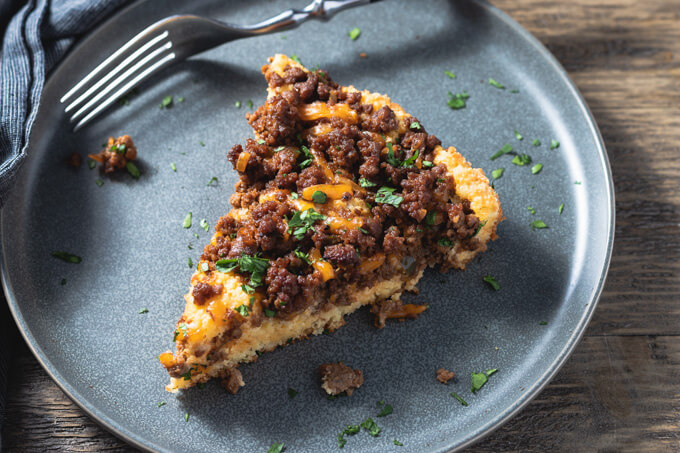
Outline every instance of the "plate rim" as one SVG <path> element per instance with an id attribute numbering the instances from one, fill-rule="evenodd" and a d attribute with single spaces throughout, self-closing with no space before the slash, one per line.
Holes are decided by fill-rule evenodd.
<path id="1" fill-rule="evenodd" d="M 570 91 L 588 124 L 590 132 L 596 143 L 596 152 L 600 157 L 606 178 L 605 185 L 609 207 L 605 210 L 609 218 L 607 233 L 607 243 L 603 266 L 597 285 L 576 327 L 559 353 L 546 369 L 527 390 L 502 412 L 497 416 L 478 428 L 473 435 L 457 445 L 445 447 L 437 451 L 444 452 L 454 452 L 472 446 L 493 433 L 513 418 L 532 401 L 553 379 L 570 357 L 582 338 L 599 302 L 609 272 L 615 235 L 615 193 L 611 167 L 603 138 L 593 115 L 584 98 L 564 68 L 550 51 L 532 34 L 510 16 L 486 0 L 471 0 L 480 5 L 508 26 L 540 55 L 544 61 L 548 63 Z M 66 395 L 73 402 L 100 426 L 118 438 L 143 451 L 168 451 L 146 438 L 142 438 L 108 417 L 97 412 L 79 392 L 74 389 L 54 367 L 26 324 L 11 286 L 5 254 L 0 245 L 0 278 L 4 295 L 13 318 L 27 346 L 46 373 Z M 69 50 L 65 57 L 51 72 L 54 72 L 69 62 L 81 47 L 88 45 L 96 31 L 115 21 L 130 10 L 138 7 L 150 0 L 142 0 L 128 5 L 100 24 Z M 5 211 L 3 208 L 0 212 L 0 226 L 4 223 Z M 51 73 L 45 83 L 46 87 L 51 78 Z"/>

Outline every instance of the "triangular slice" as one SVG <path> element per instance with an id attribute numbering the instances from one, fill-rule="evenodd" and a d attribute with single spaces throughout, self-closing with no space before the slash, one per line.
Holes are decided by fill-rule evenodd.
<path id="1" fill-rule="evenodd" d="M 214 377 L 225 377 L 225 386 L 234 393 L 243 382 L 236 365 L 254 360 L 261 353 L 302 338 L 338 328 L 344 324 L 344 316 L 365 305 L 372 305 L 379 327 L 390 317 L 416 317 L 426 306 L 400 305 L 401 292 L 414 290 L 426 267 L 462 268 L 494 238 L 502 213 L 498 197 L 481 170 L 475 169 L 452 147 L 444 149 L 437 138 L 427 133 L 423 125 L 386 96 L 337 85 L 324 70 L 311 71 L 283 55 L 276 55 L 262 69 L 269 85 L 267 102 L 248 118 L 257 138 L 230 150 L 229 159 L 241 177 L 231 201 L 233 209 L 218 221 L 211 243 L 206 246 L 186 297 L 186 307 L 175 332 L 176 352 L 161 353 L 160 360 L 172 377 L 167 391 L 186 388 Z"/>

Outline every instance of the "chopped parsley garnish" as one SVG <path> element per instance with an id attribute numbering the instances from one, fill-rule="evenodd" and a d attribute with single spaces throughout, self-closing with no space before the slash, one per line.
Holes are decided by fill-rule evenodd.
<path id="1" fill-rule="evenodd" d="M 175 173 L 177 170 L 176 166 L 174 162 L 171 162 L 170 165 L 171 168 Z"/>
<path id="2" fill-rule="evenodd" d="M 188 422 L 189 418 L 189 413 L 187 413 L 189 412 L 185 413 L 184 418 L 185 422 Z"/>
<path id="3" fill-rule="evenodd" d="M 440 238 L 437 243 L 440 246 L 447 247 L 451 247 L 453 246 L 453 242 L 446 238 Z"/>
<path id="4" fill-rule="evenodd" d="M 88 162 L 88 166 L 90 170 L 94 169 L 96 166 L 96 161 L 95 161 L 91 159 Z"/>
<path id="5" fill-rule="evenodd" d="M 276 153 L 277 153 L 285 149 L 285 146 L 280 146 L 274 149 L 275 154 Z"/>
<path id="6" fill-rule="evenodd" d="M 411 123 L 409 127 L 411 128 L 409 129 L 413 129 L 420 130 L 421 128 L 421 126 L 419 122 L 415 121 Z"/>
<path id="7" fill-rule="evenodd" d="M 235 104 L 234 104 L 236 108 L 241 108 L 242 105 L 241 101 L 235 101 Z"/>
<path id="8" fill-rule="evenodd" d="M 201 219 L 200 222 L 200 227 L 206 231 L 207 232 L 209 232 L 210 227 L 206 219 Z"/>
<path id="9" fill-rule="evenodd" d="M 131 176 L 136 179 L 138 179 L 141 175 L 141 173 L 137 166 L 133 163 L 133 162 L 129 161 L 126 164 L 126 169 Z"/>
<path id="10" fill-rule="evenodd" d="M 298 64 L 302 64 L 300 59 L 299 58 L 296 54 L 292 54 L 290 57 L 290 59 L 298 63 Z"/>
<path id="11" fill-rule="evenodd" d="M 536 174 L 540 172 L 542 170 L 543 166 L 543 164 L 539 164 L 541 163 L 534 165 L 531 169 L 532 174 Z"/>
<path id="12" fill-rule="evenodd" d="M 204 142 L 203 141 L 199 141 L 199 143 L 201 147 L 205 147 L 206 146 Z"/>
<path id="13" fill-rule="evenodd" d="M 193 262 L 191 258 L 189 256 L 187 263 L 189 268 L 192 268 L 193 266 Z"/>
<path id="14" fill-rule="evenodd" d="M 299 392 L 289 387 L 287 392 L 288 392 L 289 399 L 291 399 L 295 397 Z"/>
<path id="15" fill-rule="evenodd" d="M 266 144 L 266 141 L 262 139 L 258 139 L 257 142 L 257 144 L 263 145 Z"/>
<path id="16" fill-rule="evenodd" d="M 366 188 L 374 187 L 378 184 L 376 184 L 370 181 L 363 177 L 362 176 L 359 180 L 359 183 L 361 187 Z"/>
<path id="17" fill-rule="evenodd" d="M 346 435 L 356 435 L 360 430 L 360 426 L 358 425 L 348 425 L 338 436 L 338 446 L 339 448 L 343 448 L 347 442 L 345 438 L 343 437 Z"/>
<path id="18" fill-rule="evenodd" d="M 71 254 L 66 252 L 57 251 L 53 251 L 55 252 L 52 252 L 52 256 L 54 257 L 70 263 L 77 264 L 82 262 L 82 258 L 76 255 Z"/>
<path id="19" fill-rule="evenodd" d="M 419 155 L 420 150 L 416 150 L 414 154 L 409 158 L 402 162 L 401 165 L 403 167 L 409 168 L 413 166 Z"/>
<path id="20" fill-rule="evenodd" d="M 180 103 L 183 103 L 185 100 L 185 98 L 183 97 L 178 97 L 177 101 Z"/>
<path id="21" fill-rule="evenodd" d="M 530 226 L 531 224 L 532 229 L 544 229 L 549 227 L 541 220 L 536 220 L 532 222 L 531 222 Z"/>
<path id="22" fill-rule="evenodd" d="M 228 273 L 234 270 L 238 267 L 241 272 L 251 273 L 251 277 L 247 285 L 249 287 L 254 288 L 260 286 L 269 266 L 269 259 L 261 258 L 256 255 L 252 256 L 243 254 L 240 257 L 231 259 L 221 259 L 215 262 L 215 269 L 220 272 Z"/>
<path id="23" fill-rule="evenodd" d="M 499 370 L 495 368 L 493 369 L 487 369 L 485 372 L 487 376 L 491 376 L 492 375 L 498 371 Z"/>
<path id="24" fill-rule="evenodd" d="M 326 203 L 327 199 L 327 195 L 323 192 L 318 190 L 312 194 L 312 200 L 313 202 L 318 204 L 322 204 Z"/>
<path id="25" fill-rule="evenodd" d="M 216 183 L 218 182 L 218 178 L 214 176 L 213 176 L 206 185 L 206 186 L 210 186 L 214 183 Z"/>
<path id="26" fill-rule="evenodd" d="M 392 142 L 388 141 L 386 145 L 388 149 L 387 158 L 387 163 L 395 167 L 398 167 L 402 165 L 402 162 L 398 159 L 396 158 L 393 150 L 393 146 Z"/>
<path id="27" fill-rule="evenodd" d="M 298 199 L 299 197 L 298 193 L 297 192 L 293 192 L 290 194 L 290 198 L 293 199 Z"/>
<path id="28" fill-rule="evenodd" d="M 190 228 L 192 224 L 192 212 L 189 212 L 185 217 L 182 226 L 186 229 Z"/>
<path id="29" fill-rule="evenodd" d="M 349 31 L 348 34 L 351 39 L 354 40 L 358 39 L 361 34 L 361 32 L 360 28 L 356 27 L 355 27 Z"/>
<path id="30" fill-rule="evenodd" d="M 376 193 L 375 199 L 376 203 L 385 204 L 389 204 L 395 207 L 399 206 L 403 200 L 403 197 L 392 194 L 397 189 L 383 186 Z"/>
<path id="31" fill-rule="evenodd" d="M 383 404 L 381 405 L 380 403 L 378 404 L 382 406 L 380 413 L 376 415 L 378 416 L 376 417 L 383 417 L 389 415 L 393 413 L 393 409 L 391 405 L 387 404 Z"/>
<path id="32" fill-rule="evenodd" d="M 540 320 L 539 325 L 546 325 L 548 324 L 547 321 L 541 321 Z"/>
<path id="33" fill-rule="evenodd" d="M 99 178 L 98 177 L 95 181 L 95 182 L 99 187 L 103 186 L 104 182 L 104 181 Z"/>
<path id="34" fill-rule="evenodd" d="M 296 211 L 288 222 L 288 230 L 289 234 L 293 234 L 297 240 L 302 240 L 307 232 L 312 228 L 314 223 L 318 220 L 324 221 L 327 217 L 317 212 L 312 208 L 305 211 Z"/>
<path id="35" fill-rule="evenodd" d="M 522 141 L 523 140 L 523 136 L 516 130 L 514 130 L 514 133 L 515 137 L 518 141 Z"/>
<path id="36" fill-rule="evenodd" d="M 560 215 L 561 215 L 564 209 L 565 205 L 564 203 L 561 203 L 559 207 L 558 206 L 558 211 Z"/>
<path id="37" fill-rule="evenodd" d="M 399 446 L 404 446 L 404 444 L 399 441 L 395 439 L 396 440 L 393 440 L 394 445 Z"/>
<path id="38" fill-rule="evenodd" d="M 159 402 L 157 403 L 157 407 L 159 407 L 159 408 L 167 404 L 166 403 L 165 401 L 164 401 Z"/>
<path id="39" fill-rule="evenodd" d="M 512 163 L 518 166 L 525 166 L 530 164 L 532 160 L 530 156 L 526 154 L 521 154 L 517 155 L 513 158 Z"/>
<path id="40" fill-rule="evenodd" d="M 170 95 L 163 98 L 162 101 L 159 106 L 160 109 L 163 109 L 171 107 L 173 103 L 173 96 Z"/>
<path id="41" fill-rule="evenodd" d="M 268 450 L 267 453 L 280 453 L 282 452 L 284 447 L 284 443 L 278 443 L 274 442 Z"/>
<path id="42" fill-rule="evenodd" d="M 249 310 L 248 306 L 244 305 L 241 305 L 234 310 L 240 314 L 240 315 L 244 317 L 248 317 L 249 315 Z"/>
<path id="43" fill-rule="evenodd" d="M 518 89 L 511 89 L 510 92 L 511 93 L 515 94 L 520 92 L 520 90 Z"/>
<path id="44" fill-rule="evenodd" d="M 276 311 L 265 308 L 264 311 L 265 316 L 268 317 L 275 317 L 276 315 Z"/>
<path id="45" fill-rule="evenodd" d="M 358 230 L 362 232 L 362 233 L 366 235 L 370 235 L 369 231 L 361 227 L 359 227 Z"/>
<path id="46" fill-rule="evenodd" d="M 187 329 L 187 325 L 184 323 L 182 323 L 177 326 L 179 330 L 175 330 L 174 335 L 173 341 L 176 341 L 181 331 L 181 332 L 184 338 L 188 337 Z"/>
<path id="47" fill-rule="evenodd" d="M 529 206 L 527 208 L 530 213 L 530 214 L 534 215 L 536 212 L 536 211 L 533 207 Z"/>
<path id="48" fill-rule="evenodd" d="M 575 180 L 574 183 L 576 185 L 581 185 L 581 181 Z"/>
<path id="49" fill-rule="evenodd" d="M 444 72 L 446 76 L 447 76 L 452 79 L 456 79 L 457 77 L 454 73 L 448 70 L 445 70 Z"/>
<path id="50" fill-rule="evenodd" d="M 552 139 L 551 142 L 550 146 L 550 150 L 553 150 L 559 148 L 560 144 L 558 140 Z"/>
<path id="51" fill-rule="evenodd" d="M 306 253 L 298 249 L 297 248 L 294 252 L 295 256 L 307 263 L 311 265 L 311 261 L 310 261 L 308 253 Z"/>
<path id="52" fill-rule="evenodd" d="M 433 166 L 434 165 L 433 162 L 425 160 L 422 161 L 422 166 L 426 168 L 429 168 Z"/>
<path id="53" fill-rule="evenodd" d="M 503 147 L 492 156 L 491 156 L 490 160 L 494 160 L 506 154 L 510 153 L 514 151 L 513 147 L 509 144 L 505 144 Z"/>
<path id="54" fill-rule="evenodd" d="M 148 308 L 143 308 L 138 311 L 138 314 L 145 314 L 149 312 Z"/>
<path id="55" fill-rule="evenodd" d="M 209 272 L 209 264 L 206 262 L 202 262 L 200 265 L 200 270 L 203 272 Z"/>
<path id="56" fill-rule="evenodd" d="M 305 158 L 300 164 L 300 168 L 303 169 L 309 166 L 313 162 L 314 156 L 306 146 L 301 146 L 301 150 L 302 154 Z"/>
<path id="57" fill-rule="evenodd" d="M 496 373 L 499 369 L 489 369 L 484 372 L 477 373 L 473 371 L 471 377 L 472 379 L 471 392 L 474 393 L 480 390 L 488 381 L 488 377 Z"/>
<path id="58" fill-rule="evenodd" d="M 253 101 L 249 99 L 246 103 L 247 107 L 252 110 L 253 106 Z"/>
<path id="59" fill-rule="evenodd" d="M 494 79 L 493 78 L 489 78 L 488 83 L 493 86 L 499 89 L 505 89 L 505 86 Z"/>
<path id="60" fill-rule="evenodd" d="M 455 392 L 451 392 L 450 395 L 460 402 L 460 404 L 464 406 L 468 406 L 468 403 L 460 396 L 456 393 Z"/>
<path id="61" fill-rule="evenodd" d="M 431 211 L 429 212 L 428 212 L 425 218 L 426 222 L 426 224 L 431 226 L 434 225 L 436 218 L 436 211 Z"/>
<path id="62" fill-rule="evenodd" d="M 492 171 L 491 174 L 493 179 L 495 180 L 501 178 L 504 173 L 505 168 L 499 168 L 497 169 Z"/>
<path id="63" fill-rule="evenodd" d="M 370 417 L 363 422 L 362 422 L 360 426 L 366 430 L 371 436 L 376 437 L 378 436 L 381 430 L 372 418 L 371 419 Z"/>
<path id="64" fill-rule="evenodd" d="M 450 92 L 448 93 L 449 97 L 447 104 L 451 109 L 462 109 L 466 107 L 466 102 L 470 95 L 466 93 L 468 92 L 462 91 L 464 92 L 455 94 Z"/>
<path id="65" fill-rule="evenodd" d="M 536 139 L 534 139 L 532 143 L 533 146 L 537 147 L 541 145 L 541 144 L 540 140 Z"/>
<path id="66" fill-rule="evenodd" d="M 492 288 L 496 291 L 500 291 L 500 285 L 496 279 L 493 277 L 488 275 L 484 277 L 483 276 L 483 281 L 487 283 Z"/>

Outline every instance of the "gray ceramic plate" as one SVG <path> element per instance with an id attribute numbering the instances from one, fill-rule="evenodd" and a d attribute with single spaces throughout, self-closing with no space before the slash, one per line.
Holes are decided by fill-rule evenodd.
<path id="1" fill-rule="evenodd" d="M 605 277 L 613 239 L 613 189 L 605 151 L 592 117 L 564 71 L 539 43 L 503 13 L 485 3 L 437 0 L 425 2 L 391 0 L 343 13 L 327 24 L 310 22 L 296 31 L 228 44 L 173 68 L 139 90 L 128 106 L 118 107 L 78 134 L 72 135 L 56 100 L 97 62 L 150 22 L 174 13 L 193 12 L 236 22 L 252 22 L 304 1 L 217 1 L 184 6 L 178 1 L 137 3 L 95 30 L 52 75 L 47 85 L 22 174 L 2 214 L 3 280 L 8 301 L 27 342 L 50 375 L 86 412 L 121 438 L 141 448 L 165 451 L 265 451 L 274 441 L 286 443 L 290 452 L 335 450 L 337 434 L 345 427 L 372 416 L 383 430 L 376 439 L 363 432 L 349 439 L 344 451 L 443 451 L 469 445 L 507 420 L 540 391 L 570 354 L 592 314 Z M 266 87 L 258 68 L 275 52 L 296 53 L 306 65 L 326 68 L 338 82 L 388 94 L 448 144 L 454 144 L 474 164 L 487 172 L 503 166 L 506 173 L 496 183 L 507 219 L 498 230 L 500 238 L 464 272 L 427 272 L 413 301 L 430 303 L 430 309 L 419 319 L 375 330 L 366 311 L 352 315 L 343 329 L 262 356 L 259 362 L 242 367 L 247 384 L 237 396 L 228 395 L 215 383 L 174 396 L 164 391 L 168 376 L 155 357 L 172 346 L 172 335 L 191 273 L 186 259 L 196 259 L 210 235 L 197 225 L 203 217 L 212 226 L 226 210 L 235 178 L 224 157 L 228 147 L 252 135 L 244 116 L 248 99 L 262 104 Z M 143 176 L 137 181 L 124 174 L 106 179 L 86 165 L 75 171 L 63 163 L 70 152 L 96 152 L 108 135 L 131 134 L 140 151 Z M 320 390 L 315 372 L 320 363 L 340 360 L 362 369 L 367 382 L 351 397 L 329 401 Z M 507 142 L 545 166 L 539 174 L 511 164 L 511 155 L 492 161 L 488 158 Z M 470 372 L 499 368 L 480 393 L 470 393 Z M 446 106 L 447 91 L 470 93 L 467 109 L 453 111 Z M 82 255 L 82 264 L 68 264 L 49 256 L 55 249 Z M 434 380 L 439 366 L 455 371 L 458 379 L 445 386 Z M 379 399 L 393 405 L 394 414 L 376 419 Z M 495 276 L 503 289 L 495 293 L 481 279 L 486 275 Z M 360 39 L 351 42 L 346 33 L 356 25 L 363 30 Z M 158 109 L 165 95 L 176 96 L 172 109 Z M 191 210 L 195 227 L 183 230 L 181 221 Z M 530 222 L 542 219 L 550 228 L 532 231 Z M 448 394 L 454 390 L 470 403 L 465 408 Z M 486 83 L 490 76 L 508 87 L 504 91 Z M 552 138 L 560 141 L 558 149 L 548 149 Z M 443 71 L 452 70 L 458 77 L 450 80 Z M 514 137 L 515 128 L 525 137 L 521 142 Z M 288 387 L 300 393 L 289 400 Z M 206 186 L 214 175 L 219 184 Z"/>

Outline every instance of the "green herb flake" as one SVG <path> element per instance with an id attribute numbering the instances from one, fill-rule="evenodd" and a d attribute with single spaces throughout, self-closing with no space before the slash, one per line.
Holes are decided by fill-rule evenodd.
<path id="1" fill-rule="evenodd" d="M 422 166 L 426 168 L 430 168 L 434 166 L 433 162 L 425 160 L 422 161 Z"/>
<path id="2" fill-rule="evenodd" d="M 352 41 L 358 39 L 361 34 L 361 32 L 360 28 L 356 27 L 355 27 L 349 31 L 348 34 Z"/>
<path id="3" fill-rule="evenodd" d="M 248 107 L 248 109 L 252 110 L 254 105 L 252 100 L 249 99 L 246 103 L 246 104 Z"/>
<path id="4" fill-rule="evenodd" d="M 471 392 L 474 393 L 479 390 L 485 385 L 488 380 L 487 374 L 472 372 L 471 377 Z"/>
<path id="5" fill-rule="evenodd" d="M 520 90 L 518 89 L 512 89 L 511 88 L 510 93 L 516 94 L 520 92 Z"/>
<path id="6" fill-rule="evenodd" d="M 294 252 L 295 256 L 302 260 L 308 264 L 310 265 L 312 264 L 308 254 L 298 249 L 297 248 Z"/>
<path id="7" fill-rule="evenodd" d="M 494 160 L 506 154 L 512 153 L 515 149 L 509 144 L 505 144 L 505 145 L 492 156 L 491 156 L 490 160 Z"/>
<path id="8" fill-rule="evenodd" d="M 186 229 L 191 228 L 192 224 L 192 212 L 189 212 L 185 217 L 182 226 Z"/>
<path id="9" fill-rule="evenodd" d="M 514 157 L 512 161 L 513 164 L 519 166 L 525 166 L 530 164 L 532 160 L 530 156 L 526 154 L 519 154 Z"/>
<path id="10" fill-rule="evenodd" d="M 264 311 L 265 316 L 268 317 L 275 317 L 276 315 L 276 311 L 269 309 L 265 308 Z"/>
<path id="11" fill-rule="evenodd" d="M 244 317 L 248 317 L 249 315 L 249 308 L 245 305 L 241 305 L 234 310 L 240 314 L 240 315 Z"/>
<path id="12" fill-rule="evenodd" d="M 218 183 L 218 178 L 214 176 L 213 176 L 206 185 L 206 186 L 210 186 L 214 184 L 212 183 Z"/>
<path id="13" fill-rule="evenodd" d="M 175 172 L 177 171 L 176 165 L 173 161 L 172 163 L 171 161 L 170 166 L 174 173 Z"/>
<path id="14" fill-rule="evenodd" d="M 499 89 L 505 89 L 505 86 L 494 79 L 493 78 L 489 78 L 488 80 L 488 84 L 495 87 Z"/>
<path id="15" fill-rule="evenodd" d="M 530 226 L 531 226 L 533 230 L 538 229 L 544 229 L 549 227 L 541 220 L 536 220 L 532 222 L 531 222 Z"/>
<path id="16" fill-rule="evenodd" d="M 205 147 L 206 146 L 204 142 L 205 141 L 200 140 L 202 141 L 199 141 L 199 143 L 201 147 Z"/>
<path id="17" fill-rule="evenodd" d="M 362 422 L 360 426 L 367 431 L 373 437 L 377 437 L 379 434 L 381 430 L 373 419 L 369 417 L 369 418 Z"/>
<path id="18" fill-rule="evenodd" d="M 269 259 L 261 258 L 256 255 L 251 256 L 243 254 L 241 257 L 232 259 L 221 259 L 215 262 L 215 269 L 220 272 L 224 273 L 228 273 L 238 268 L 242 272 L 250 273 L 251 277 L 247 285 L 252 288 L 260 286 L 269 266 Z"/>
<path id="19" fill-rule="evenodd" d="M 436 211 L 428 211 L 427 214 L 425 218 L 426 224 L 430 226 L 434 225 L 436 218 Z"/>
<path id="20" fill-rule="evenodd" d="M 209 272 L 209 264 L 206 262 L 202 262 L 200 265 L 200 270 L 203 272 Z"/>
<path id="21" fill-rule="evenodd" d="M 395 156 L 392 142 L 388 141 L 387 143 L 386 141 L 386 147 L 388 148 L 387 159 L 386 159 L 389 164 L 395 167 L 397 167 L 401 166 L 402 162 L 398 159 Z"/>
<path id="22" fill-rule="evenodd" d="M 163 98 L 162 101 L 159 106 L 160 109 L 166 109 L 172 106 L 173 102 L 173 96 L 170 95 Z"/>
<path id="23" fill-rule="evenodd" d="M 362 188 L 367 188 L 374 187 L 378 184 L 376 184 L 370 181 L 363 177 L 362 176 L 359 180 L 359 183 Z"/>
<path id="24" fill-rule="evenodd" d="M 290 57 L 290 59 L 302 65 L 301 61 L 297 55 L 296 54 L 292 54 Z"/>
<path id="25" fill-rule="evenodd" d="M 189 257 L 187 261 L 187 263 L 189 268 L 193 268 L 193 262 L 191 258 Z"/>
<path id="26" fill-rule="evenodd" d="M 304 161 L 300 163 L 300 168 L 303 169 L 309 166 L 313 162 L 314 158 L 314 156 L 309 149 L 305 146 L 301 146 L 300 151 L 301 149 L 301 155 L 304 156 L 305 160 L 302 160 Z"/>
<path id="27" fill-rule="evenodd" d="M 496 180 L 502 177 L 504 173 L 505 169 L 506 168 L 500 168 L 493 170 L 491 173 L 493 179 Z"/>
<path id="28" fill-rule="evenodd" d="M 209 232 L 210 227 L 206 219 L 201 219 L 200 222 L 200 227 L 206 231 L 207 232 Z"/>
<path id="29" fill-rule="evenodd" d="M 96 166 L 96 161 L 95 161 L 91 159 L 88 162 L 88 166 L 90 170 L 94 169 Z"/>
<path id="30" fill-rule="evenodd" d="M 389 415 L 393 413 L 393 408 L 392 406 L 388 404 L 384 404 L 382 407 L 381 411 L 377 414 L 377 417 L 383 417 Z"/>
<path id="31" fill-rule="evenodd" d="M 241 108 L 242 104 L 241 101 L 235 101 L 234 105 L 235 105 L 236 108 Z"/>
<path id="32" fill-rule="evenodd" d="M 295 397 L 299 392 L 289 387 L 287 392 L 288 392 L 289 399 L 291 399 Z"/>
<path id="33" fill-rule="evenodd" d="M 466 103 L 470 96 L 467 92 L 463 91 L 464 92 L 455 94 L 450 92 L 448 93 L 449 99 L 447 103 L 448 107 L 455 110 L 462 109 L 466 107 Z"/>
<path id="34" fill-rule="evenodd" d="M 82 262 L 82 258 L 76 255 L 71 254 L 66 252 L 59 251 L 55 251 L 50 254 L 54 257 L 62 260 L 69 263 L 78 264 Z"/>
<path id="35" fill-rule="evenodd" d="M 454 73 L 448 70 L 445 70 L 444 72 L 446 76 L 450 78 L 451 79 L 456 79 L 457 77 Z"/>
<path id="36" fill-rule="evenodd" d="M 403 167 L 408 168 L 414 167 L 413 166 L 417 159 L 419 155 L 420 150 L 416 150 L 413 155 L 401 163 L 402 168 Z"/>
<path id="37" fill-rule="evenodd" d="M 565 203 L 561 203 L 559 207 L 558 208 L 558 213 L 561 215 L 564 209 L 565 205 Z"/>
<path id="38" fill-rule="evenodd" d="M 582 184 L 581 181 L 575 180 L 574 183 L 576 185 L 580 185 Z"/>
<path id="39" fill-rule="evenodd" d="M 312 200 L 313 202 L 318 204 L 322 204 L 326 203 L 327 199 L 327 195 L 323 192 L 318 190 L 312 194 Z"/>
<path id="40" fill-rule="evenodd" d="M 308 230 L 310 230 L 316 221 L 324 221 L 327 217 L 317 212 L 312 208 L 305 211 L 296 211 L 288 222 L 288 230 L 289 234 L 293 234 L 297 240 L 302 240 L 305 236 Z"/>
<path id="41" fill-rule="evenodd" d="M 290 198 L 293 199 L 298 199 L 299 197 L 298 193 L 297 192 L 293 192 L 290 194 Z"/>
<path id="42" fill-rule="evenodd" d="M 102 179 L 98 178 L 95 181 L 96 185 L 100 187 L 104 185 L 104 181 Z"/>
<path id="43" fill-rule="evenodd" d="M 166 403 L 165 401 L 164 401 L 159 402 L 157 403 L 157 407 L 159 407 L 159 408 L 167 404 Z"/>
<path id="44" fill-rule="evenodd" d="M 126 169 L 131 176 L 136 179 L 138 179 L 141 175 L 141 173 L 137 166 L 133 163 L 133 162 L 129 161 L 126 164 Z"/>
<path id="45" fill-rule="evenodd" d="M 451 392 L 450 395 L 460 402 L 461 405 L 464 406 L 468 406 L 468 403 L 460 396 L 455 392 Z"/>
<path id="46" fill-rule="evenodd" d="M 516 130 L 514 130 L 514 133 L 515 137 L 518 141 L 522 141 L 523 140 L 523 136 Z"/>
<path id="47" fill-rule="evenodd" d="M 537 174 L 542 170 L 543 166 L 543 164 L 539 164 L 541 163 L 534 165 L 531 169 L 532 174 Z"/>
<path id="48" fill-rule="evenodd" d="M 182 103 L 186 100 L 185 99 L 184 97 L 178 97 L 178 100 L 177 98 L 178 103 Z"/>
<path id="49" fill-rule="evenodd" d="M 485 374 L 489 377 L 499 371 L 495 368 L 493 369 L 487 369 L 485 372 Z"/>
<path id="50" fill-rule="evenodd" d="M 453 242 L 446 238 L 440 238 L 437 242 L 438 245 L 444 247 L 449 247 L 449 248 L 453 246 Z"/>
<path id="51" fill-rule="evenodd" d="M 536 211 L 533 207 L 529 206 L 527 208 L 530 213 L 530 214 L 534 215 L 536 212 Z"/>
<path id="52" fill-rule="evenodd" d="M 399 206 L 403 200 L 403 197 L 392 194 L 397 189 L 383 186 L 376 193 L 375 202 L 381 204 L 389 204 L 395 207 Z"/>
<path id="53" fill-rule="evenodd" d="M 66 283 L 67 281 L 64 277 L 61 281 L 61 285 L 64 286 Z"/>
<path id="54" fill-rule="evenodd" d="M 540 320 L 539 325 L 546 325 L 548 324 L 547 321 L 541 321 Z"/>
<path id="55" fill-rule="evenodd" d="M 534 139 L 532 143 L 533 146 L 537 147 L 541 145 L 541 144 L 540 140 L 536 139 Z"/>
<path id="56" fill-rule="evenodd" d="M 284 447 L 284 443 L 278 443 L 274 442 L 268 450 L 267 453 L 280 453 L 283 451 Z"/>
<path id="57" fill-rule="evenodd" d="M 265 140 L 261 139 L 259 139 L 255 142 L 258 144 L 262 145 L 266 144 Z"/>
<path id="58" fill-rule="evenodd" d="M 343 437 L 346 435 L 356 435 L 360 430 L 360 426 L 358 425 L 348 425 L 342 432 L 338 434 L 338 448 L 343 448 L 346 444 L 347 440 Z"/>
<path id="59" fill-rule="evenodd" d="M 185 422 L 188 422 L 189 418 L 189 413 L 187 413 L 189 412 L 185 413 L 184 418 Z"/>
<path id="60" fill-rule="evenodd" d="M 150 311 L 146 308 L 143 308 L 138 311 L 138 314 L 145 314 L 149 312 Z"/>
<path id="61" fill-rule="evenodd" d="M 492 288 L 496 291 L 500 291 L 500 285 L 496 279 L 493 277 L 488 275 L 484 277 L 483 276 L 483 281 L 487 283 Z"/>
<path id="62" fill-rule="evenodd" d="M 397 446 L 404 446 L 404 444 L 399 441 L 395 439 L 394 441 L 393 439 L 393 444 Z"/>
<path id="63" fill-rule="evenodd" d="M 552 138 L 550 146 L 550 150 L 552 150 L 556 149 L 560 147 L 560 142 Z"/>
<path id="64" fill-rule="evenodd" d="M 421 128 L 420 122 L 414 121 L 409 125 L 410 129 L 420 130 Z"/>

